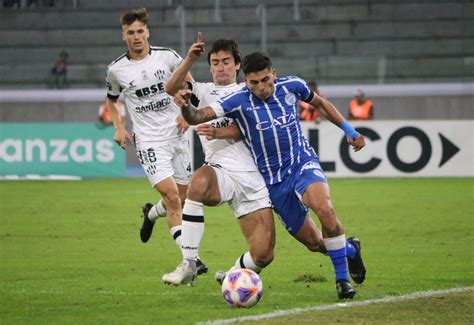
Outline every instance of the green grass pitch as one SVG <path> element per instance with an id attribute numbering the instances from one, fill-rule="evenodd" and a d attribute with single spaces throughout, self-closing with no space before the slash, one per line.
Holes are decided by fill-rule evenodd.
<path id="1" fill-rule="evenodd" d="M 20 181 L 0 181 L 0 323 L 63 323 L 183 324 L 261 314 L 283 309 L 333 304 L 338 302 L 334 286 L 332 267 L 329 258 L 309 251 L 290 237 L 276 218 L 277 238 L 274 261 L 261 275 L 264 285 L 263 299 L 252 309 L 231 309 L 223 301 L 212 274 L 219 269 L 227 269 L 247 247 L 229 207 L 205 208 L 206 229 L 200 255 L 210 268 L 209 273 L 200 277 L 194 286 L 170 287 L 162 283 L 161 276 L 174 269 L 182 258 L 167 229 L 165 220 L 159 220 L 151 240 L 146 244 L 140 243 L 139 234 L 141 205 L 148 201 L 156 203 L 158 196 L 144 179 L 110 179 L 73 182 Z M 474 178 L 404 179 L 334 179 L 330 181 L 334 204 L 348 236 L 356 235 L 363 240 L 363 256 L 368 270 L 366 282 L 357 288 L 356 302 L 422 291 L 474 286 L 473 230 L 474 226 Z M 383 305 L 376 305 L 312 313 L 265 321 L 265 323 L 387 323 L 473 323 L 473 292 Z"/>

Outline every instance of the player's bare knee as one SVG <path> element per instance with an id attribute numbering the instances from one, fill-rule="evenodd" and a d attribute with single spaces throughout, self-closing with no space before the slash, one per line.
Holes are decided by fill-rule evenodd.
<path id="1" fill-rule="evenodd" d="M 323 225 L 327 222 L 331 222 L 331 221 L 336 219 L 336 216 L 335 211 L 331 203 L 330 202 L 326 202 L 322 204 L 320 204 L 314 209 L 316 214 Z"/>
<path id="2" fill-rule="evenodd" d="M 262 241 L 262 242 L 251 244 L 250 253 L 255 264 L 260 267 L 265 267 L 271 263 L 274 257 L 274 252 L 273 247 L 270 243 L 270 241 Z"/>
<path id="3" fill-rule="evenodd" d="M 205 198 L 208 187 L 208 184 L 206 179 L 201 178 L 197 177 L 199 178 L 194 178 L 188 188 L 188 191 L 186 197 L 191 200 L 201 202 Z"/>
<path id="4" fill-rule="evenodd" d="M 166 206 L 172 209 L 181 206 L 181 200 L 179 194 L 180 193 L 174 192 L 168 192 L 170 193 L 162 194 L 162 197 L 165 202 Z"/>

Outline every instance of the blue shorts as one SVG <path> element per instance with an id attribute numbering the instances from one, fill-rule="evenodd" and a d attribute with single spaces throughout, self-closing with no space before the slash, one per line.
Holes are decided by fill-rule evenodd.
<path id="1" fill-rule="evenodd" d="M 308 208 L 302 202 L 302 197 L 308 186 L 313 183 L 318 182 L 328 183 L 317 157 L 309 157 L 298 163 L 294 164 L 291 168 L 291 172 L 286 175 L 282 182 L 271 185 L 268 185 L 269 194 L 275 210 L 287 231 L 294 235 L 299 231 L 303 224 L 308 213 Z"/>

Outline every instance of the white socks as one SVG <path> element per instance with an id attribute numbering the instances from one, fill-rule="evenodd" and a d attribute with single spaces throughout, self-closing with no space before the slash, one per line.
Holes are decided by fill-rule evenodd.
<path id="1" fill-rule="evenodd" d="M 181 238 L 183 259 L 190 259 L 195 260 L 198 258 L 200 242 L 201 242 L 204 232 L 205 226 L 204 222 L 203 209 L 203 205 L 202 203 L 186 199 L 183 209 L 182 226 L 182 234 Z"/>
<path id="2" fill-rule="evenodd" d="M 179 225 L 170 228 L 170 232 L 173 238 L 180 249 L 182 244 L 181 245 L 182 238 L 181 233 L 182 235 L 181 225 Z"/>
<path id="3" fill-rule="evenodd" d="M 159 218 L 161 217 L 165 217 L 166 215 L 166 211 L 163 205 L 161 198 L 156 205 L 151 208 L 148 214 L 148 218 L 152 221 L 154 221 Z"/>
<path id="4" fill-rule="evenodd" d="M 254 263 L 252 258 L 250 252 L 246 252 L 241 256 L 237 259 L 234 265 L 231 269 L 238 269 L 245 268 L 250 269 L 257 273 L 259 273 L 263 269 Z"/>

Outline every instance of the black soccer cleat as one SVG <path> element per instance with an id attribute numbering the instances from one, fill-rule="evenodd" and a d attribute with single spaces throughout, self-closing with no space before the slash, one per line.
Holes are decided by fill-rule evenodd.
<path id="1" fill-rule="evenodd" d="M 349 282 L 345 280 L 340 280 L 336 282 L 336 288 L 339 300 L 340 299 L 352 299 L 356 293 L 356 291 L 354 290 Z"/>
<path id="2" fill-rule="evenodd" d="M 198 257 L 196 264 L 196 269 L 197 275 L 199 275 L 204 274 L 208 272 L 208 268 Z"/>
<path id="3" fill-rule="evenodd" d="M 361 253 L 361 241 L 355 237 L 351 237 L 346 240 L 349 242 L 355 247 L 356 253 L 353 259 L 347 258 L 348 261 L 349 273 L 351 277 L 355 283 L 360 284 L 364 282 L 366 275 L 366 269 L 362 260 Z"/>
<path id="4" fill-rule="evenodd" d="M 142 208 L 143 216 L 143 222 L 140 231 L 140 237 L 142 242 L 145 243 L 149 240 L 152 234 L 155 222 L 150 220 L 148 217 L 149 212 L 153 206 L 154 205 L 150 203 L 146 203 Z"/>

